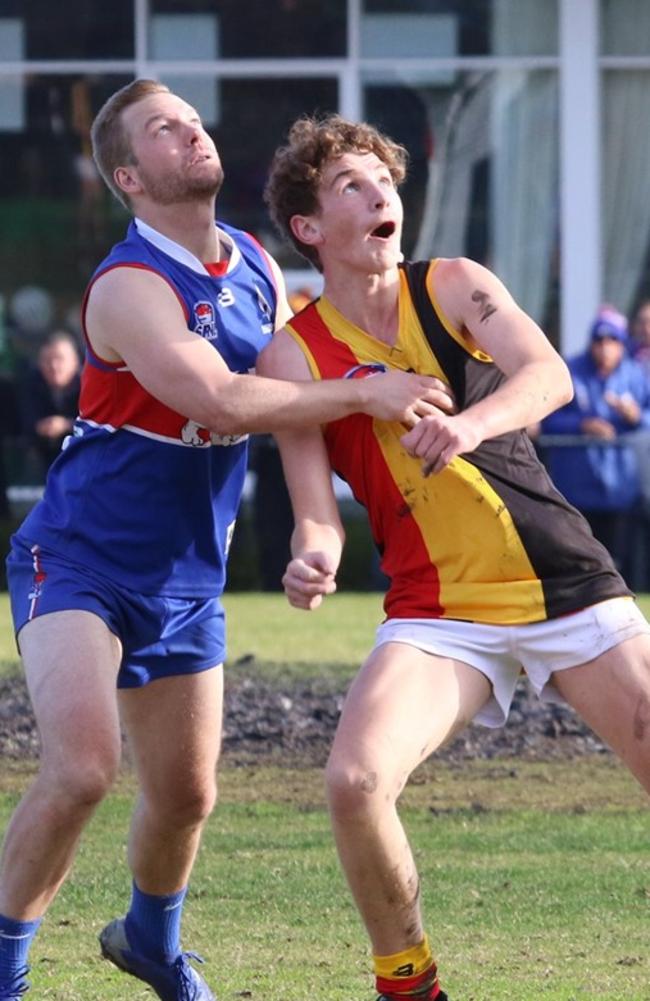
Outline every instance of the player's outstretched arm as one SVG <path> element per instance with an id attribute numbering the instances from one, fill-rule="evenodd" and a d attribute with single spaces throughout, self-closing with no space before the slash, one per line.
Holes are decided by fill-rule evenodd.
<path id="1" fill-rule="evenodd" d="M 292 556 L 283 578 L 283 585 L 289 601 L 294 607 L 311 610 L 319 606 L 323 597 L 336 591 L 336 575 L 344 541 L 344 533 L 332 485 L 332 476 L 322 434 L 319 428 L 305 428 L 276 434 L 285 476 L 292 504 L 295 525 L 291 541 Z M 260 356 L 259 367 L 264 376 L 306 380 L 312 379 L 305 359 L 294 340 L 284 333 Z"/>
<path id="2" fill-rule="evenodd" d="M 399 372 L 375 377 L 383 382 L 370 386 L 371 380 L 329 380 L 317 383 L 271 379 L 232 373 L 212 346 L 186 327 L 185 317 L 173 290 L 158 274 L 141 269 L 119 267 L 102 275 L 94 284 L 89 295 L 86 316 L 87 333 L 98 356 L 108 361 L 124 361 L 139 383 L 158 400 L 202 426 L 223 434 L 284 430 L 298 426 L 314 426 L 361 411 L 386 420 L 399 420 L 411 426 L 420 415 L 431 412 L 442 394 L 437 380 Z"/>
<path id="3" fill-rule="evenodd" d="M 477 263 L 465 259 L 441 260 L 432 276 L 433 292 L 449 322 L 466 337 L 469 348 L 477 347 L 490 356 L 506 377 L 502 385 L 493 393 L 454 416 L 427 416 L 402 439 L 410 453 L 421 458 L 426 472 L 438 472 L 456 456 L 473 451 L 483 440 L 532 425 L 571 399 L 573 391 L 570 374 L 565 363 L 538 326 L 516 303 L 508 291 L 495 275 Z"/>

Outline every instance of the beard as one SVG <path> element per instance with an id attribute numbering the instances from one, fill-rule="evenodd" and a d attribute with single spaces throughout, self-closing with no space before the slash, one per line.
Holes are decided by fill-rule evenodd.
<path id="1" fill-rule="evenodd" d="M 224 174 L 221 164 L 218 159 L 209 169 L 204 165 L 202 172 L 169 175 L 165 177 L 155 177 L 142 167 L 138 167 L 140 178 L 148 194 L 152 200 L 161 205 L 167 205 L 198 202 L 217 196 L 223 184 Z"/>

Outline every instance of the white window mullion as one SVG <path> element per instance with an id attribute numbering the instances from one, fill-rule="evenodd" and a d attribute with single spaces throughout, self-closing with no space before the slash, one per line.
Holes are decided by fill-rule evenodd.
<path id="1" fill-rule="evenodd" d="M 560 92 L 561 262 L 561 351 L 568 356 L 584 349 L 589 325 L 600 303 L 602 283 L 601 272 L 602 254 L 600 180 L 600 133 L 598 0 L 560 0 Z"/>
<path id="2" fill-rule="evenodd" d="M 362 0 L 347 0 L 347 53 L 344 70 L 339 78 L 340 83 L 339 109 L 342 116 L 354 121 L 358 121 L 362 115 L 361 81 L 360 74 L 360 36 L 362 9 Z"/>
<path id="3" fill-rule="evenodd" d="M 134 17 L 134 40 L 135 62 L 135 74 L 136 78 L 145 78 L 151 75 L 147 65 L 148 49 L 147 40 L 148 36 L 149 4 L 148 0 L 135 0 Z"/>

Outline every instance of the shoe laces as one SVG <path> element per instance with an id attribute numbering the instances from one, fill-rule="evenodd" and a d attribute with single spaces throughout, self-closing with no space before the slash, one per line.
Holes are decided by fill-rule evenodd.
<path id="1" fill-rule="evenodd" d="M 197 997 L 197 984 L 189 961 L 192 960 L 203 965 L 204 961 L 201 956 L 193 952 L 182 952 L 173 963 L 173 967 L 177 975 L 179 988 L 178 1001 L 194 1001 Z"/>
<path id="2" fill-rule="evenodd" d="M 29 987 L 25 980 L 29 970 L 29 966 L 25 966 L 20 969 L 7 981 L 0 986 L 0 1001 L 12 1001 L 19 996 L 23 995 L 28 991 Z"/>

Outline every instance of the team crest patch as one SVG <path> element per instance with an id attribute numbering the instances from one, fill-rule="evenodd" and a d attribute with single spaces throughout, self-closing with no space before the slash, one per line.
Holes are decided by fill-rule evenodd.
<path id="1" fill-rule="evenodd" d="M 214 307 L 210 302 L 204 300 L 195 303 L 193 308 L 194 320 L 194 325 L 193 330 L 201 336 L 208 340 L 217 340 L 218 334 L 216 327 L 216 319 Z"/>
<path id="2" fill-rule="evenodd" d="M 257 297 L 257 304 L 264 321 L 262 324 L 262 332 L 265 334 L 273 334 L 273 325 L 272 321 L 273 313 L 271 306 L 268 302 L 259 286 L 255 282 L 253 282 Z"/>
<path id="3" fill-rule="evenodd" d="M 381 373 L 387 372 L 387 367 L 382 363 L 361 363 L 345 372 L 343 378 L 350 379 L 355 379 L 364 378 Z"/>

